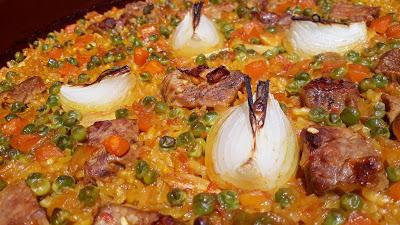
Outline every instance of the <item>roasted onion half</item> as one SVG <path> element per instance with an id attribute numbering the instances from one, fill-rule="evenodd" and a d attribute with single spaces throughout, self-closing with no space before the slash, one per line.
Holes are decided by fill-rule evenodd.
<path id="1" fill-rule="evenodd" d="M 360 22 L 347 24 L 330 22 L 325 22 L 309 20 L 293 20 L 287 33 L 287 43 L 289 44 L 289 48 L 299 55 L 305 57 L 309 57 L 326 52 L 334 52 L 342 54 L 350 50 L 359 49 L 365 44 L 368 38 L 366 22 Z"/>
<path id="2" fill-rule="evenodd" d="M 83 123 L 90 124 L 91 121 L 95 121 L 101 119 L 109 119 L 113 117 L 115 110 L 121 107 L 132 103 L 132 90 L 135 83 L 133 78 L 130 73 L 128 65 L 120 68 L 104 71 L 93 84 L 82 86 L 77 86 L 63 85 L 60 90 L 60 96 L 62 107 L 66 110 L 74 109 L 80 111 L 83 116 Z"/>
<path id="3" fill-rule="evenodd" d="M 299 156 L 299 149 L 295 133 L 292 128 L 291 123 L 282 110 L 278 101 L 274 99 L 273 95 L 269 93 L 269 82 L 264 82 L 260 81 L 257 86 L 255 97 L 252 97 L 250 82 L 248 77 L 246 77 L 246 85 L 247 93 L 249 97 L 247 102 L 226 112 L 213 127 L 208 137 L 206 149 L 206 163 L 208 175 L 211 179 L 222 187 L 227 188 L 256 189 L 268 191 L 273 191 L 288 182 L 294 175 L 297 168 Z"/>
<path id="4" fill-rule="evenodd" d="M 171 42 L 173 48 L 175 52 L 178 56 L 191 57 L 196 56 L 200 54 L 207 54 L 219 50 L 223 45 L 223 40 L 222 36 L 216 27 L 213 21 L 206 16 L 202 14 L 203 2 L 201 1 L 193 4 L 192 11 L 187 13 L 184 18 L 177 27 L 172 36 Z"/>

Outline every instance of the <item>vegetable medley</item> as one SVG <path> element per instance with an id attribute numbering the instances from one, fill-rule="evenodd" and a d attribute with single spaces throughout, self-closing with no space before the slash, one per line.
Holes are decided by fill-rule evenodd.
<path id="1" fill-rule="evenodd" d="M 122 9 L 114 8 L 103 14 L 91 12 L 81 19 L 32 43 L 0 70 L 0 225 L 16 224 L 61 225 L 144 224 L 246 225 L 273 224 L 281 225 L 300 224 L 350 225 L 400 224 L 400 2 L 396 0 L 337 1 L 333 0 L 215 0 L 196 1 L 184 0 L 148 0 L 129 3 Z"/>

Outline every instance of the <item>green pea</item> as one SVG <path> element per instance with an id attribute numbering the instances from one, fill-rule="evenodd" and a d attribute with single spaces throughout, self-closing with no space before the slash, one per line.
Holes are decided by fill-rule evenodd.
<path id="1" fill-rule="evenodd" d="M 143 9 L 143 14 L 146 15 L 151 13 L 154 8 L 154 5 L 152 4 L 147 4 Z"/>
<path id="2" fill-rule="evenodd" d="M 276 33 L 277 31 L 276 27 L 272 26 L 271 26 L 267 28 L 267 32 L 272 33 Z"/>
<path id="3" fill-rule="evenodd" d="M 361 57 L 359 53 L 354 51 L 349 51 L 346 55 L 347 60 L 353 63 L 359 63 L 361 61 Z"/>
<path id="4" fill-rule="evenodd" d="M 89 75 L 88 75 L 84 73 L 80 74 L 78 76 L 78 83 L 83 83 L 87 82 L 90 78 Z"/>
<path id="5" fill-rule="evenodd" d="M 150 170 L 150 168 L 147 162 L 143 160 L 138 160 L 136 163 L 135 167 L 136 177 L 136 178 L 141 179 L 142 179 L 145 173 Z"/>
<path id="6" fill-rule="evenodd" d="M 55 208 L 52 213 L 51 217 L 50 218 L 50 224 L 53 225 L 67 225 L 71 222 L 70 219 L 71 215 L 70 212 L 67 211 L 59 208 Z"/>
<path id="7" fill-rule="evenodd" d="M 115 111 L 115 116 L 117 119 L 126 118 L 129 116 L 129 112 L 128 109 L 124 108 L 122 108 Z"/>
<path id="8" fill-rule="evenodd" d="M 99 197 L 99 189 L 96 187 L 92 185 L 90 185 L 85 187 L 80 190 L 78 196 L 78 200 L 86 206 L 92 206 L 95 204 Z"/>
<path id="9" fill-rule="evenodd" d="M 207 215 L 211 213 L 215 210 L 216 201 L 216 197 L 215 194 L 209 193 L 202 193 L 195 195 L 193 199 L 193 203 L 192 208 L 193 206 L 193 211 L 196 215 L 200 216 Z"/>
<path id="10" fill-rule="evenodd" d="M 275 201 L 279 203 L 282 208 L 285 208 L 292 204 L 294 200 L 294 197 L 290 189 L 288 188 L 280 188 L 275 194 Z"/>
<path id="11" fill-rule="evenodd" d="M 18 117 L 17 114 L 13 113 L 9 113 L 11 114 L 7 114 L 4 118 L 6 121 L 10 121 Z"/>
<path id="12" fill-rule="evenodd" d="M 25 111 L 26 107 L 26 106 L 23 102 L 17 101 L 13 103 L 12 102 L 11 108 L 11 112 L 15 113 L 19 113 Z"/>
<path id="13" fill-rule="evenodd" d="M 73 128 L 71 131 L 71 136 L 74 140 L 78 142 L 82 142 L 86 140 L 87 138 L 87 130 L 84 126 L 80 125 L 78 125 L 74 127 Z"/>
<path id="14" fill-rule="evenodd" d="M 341 120 L 348 126 L 350 126 L 354 125 L 358 123 L 360 117 L 360 113 L 358 109 L 354 107 L 347 107 L 341 112 L 340 116 Z"/>
<path id="15" fill-rule="evenodd" d="M 188 150 L 188 154 L 190 157 L 197 158 L 203 155 L 206 143 L 203 138 L 197 138 L 194 143 L 193 145 L 189 146 L 187 150 Z"/>
<path id="16" fill-rule="evenodd" d="M 356 210 L 361 208 L 362 204 L 362 200 L 360 196 L 356 194 L 352 193 L 348 193 L 341 196 L 340 201 L 341 208 L 342 208 L 345 210 L 351 211 Z"/>
<path id="17" fill-rule="evenodd" d="M 191 129 L 194 136 L 194 137 L 198 138 L 199 137 L 205 137 L 207 134 L 206 130 L 206 126 L 201 122 L 200 121 L 196 121 L 191 124 Z"/>
<path id="18" fill-rule="evenodd" d="M 182 108 L 172 108 L 174 109 L 170 110 L 169 115 L 170 118 L 181 118 L 185 115 L 183 115 L 184 113 Z"/>
<path id="19" fill-rule="evenodd" d="M 210 111 L 205 114 L 204 113 L 203 120 L 205 125 L 208 126 L 213 126 L 216 122 L 218 117 L 218 113 L 214 111 Z"/>
<path id="20" fill-rule="evenodd" d="M 265 51 L 262 55 L 267 59 L 271 59 L 277 55 L 277 52 L 273 49 L 269 49 Z"/>
<path id="21" fill-rule="evenodd" d="M 73 145 L 73 140 L 68 136 L 64 135 L 60 135 L 60 136 L 56 138 L 56 143 L 57 147 L 58 147 L 63 150 L 68 149 L 72 149 Z"/>
<path id="22" fill-rule="evenodd" d="M 119 45 L 123 44 L 123 40 L 121 36 L 117 34 L 114 34 L 110 36 L 111 40 L 111 41 L 113 45 Z"/>
<path id="23" fill-rule="evenodd" d="M 16 77 L 17 77 L 19 76 L 17 72 L 13 71 L 8 71 L 6 74 L 6 80 L 11 81 Z"/>
<path id="24" fill-rule="evenodd" d="M 330 210 L 330 211 L 327 215 L 322 225 L 339 225 L 344 224 L 345 220 L 345 218 L 342 212 L 338 210 L 332 209 L 334 210 Z"/>
<path id="25" fill-rule="evenodd" d="M 342 119 L 341 121 L 340 115 L 334 113 L 332 113 L 330 114 L 329 115 L 327 119 L 326 122 L 329 126 L 340 126 L 342 123 Z"/>
<path id="26" fill-rule="evenodd" d="M 184 202 L 185 202 L 187 197 L 186 193 L 182 190 L 178 188 L 173 188 L 167 195 L 167 199 L 170 205 L 175 206 L 182 206 Z"/>
<path id="27" fill-rule="evenodd" d="M 172 150 L 176 148 L 176 139 L 172 137 L 168 136 L 165 136 L 161 137 L 159 141 L 159 145 L 161 150 Z"/>
<path id="28" fill-rule="evenodd" d="M 55 95 L 59 93 L 61 88 L 61 82 L 57 81 L 56 83 L 55 81 L 49 89 L 49 93 L 53 95 Z"/>
<path id="29" fill-rule="evenodd" d="M 73 177 L 66 175 L 61 175 L 59 176 L 58 176 L 52 185 L 52 190 L 56 192 L 60 191 L 64 188 L 69 188 L 74 186 L 75 185 L 75 181 Z"/>
<path id="30" fill-rule="evenodd" d="M 77 66 L 78 64 L 78 62 L 76 58 L 72 57 L 67 57 L 66 60 L 69 64 Z"/>
<path id="31" fill-rule="evenodd" d="M 171 33 L 171 32 L 168 28 L 164 26 L 160 26 L 160 34 L 164 36 L 165 38 L 169 38 L 169 37 Z"/>
<path id="32" fill-rule="evenodd" d="M 344 67 L 338 67 L 340 68 L 336 68 L 332 71 L 331 76 L 334 79 L 340 79 L 344 77 L 344 76 L 347 72 L 346 68 Z"/>
<path id="33" fill-rule="evenodd" d="M 87 69 L 90 70 L 95 68 L 96 67 L 100 66 L 102 63 L 102 62 L 99 56 L 95 55 L 91 56 L 91 57 L 88 63 L 87 64 Z"/>
<path id="34" fill-rule="evenodd" d="M 159 38 L 157 34 L 152 34 L 154 35 L 149 36 L 148 40 L 149 38 L 149 42 L 150 41 L 154 42 L 158 40 Z"/>
<path id="35" fill-rule="evenodd" d="M 110 51 L 106 53 L 103 57 L 104 64 L 105 63 L 111 63 L 115 61 L 115 58 L 113 52 Z"/>
<path id="36" fill-rule="evenodd" d="M 251 38 L 250 41 L 251 44 L 260 44 L 261 42 L 262 41 L 258 38 Z"/>
<path id="37" fill-rule="evenodd" d="M 389 166 L 386 168 L 387 178 L 392 182 L 396 182 L 400 181 L 400 167 Z"/>
<path id="38" fill-rule="evenodd" d="M 234 30 L 234 26 L 232 24 L 225 22 L 224 22 L 221 27 L 223 33 L 226 39 L 229 39 L 230 38 L 232 33 Z"/>
<path id="39" fill-rule="evenodd" d="M 192 144 L 194 143 L 195 139 L 194 135 L 190 131 L 180 134 L 177 138 L 177 146 L 180 147 L 188 147 Z"/>
<path id="40" fill-rule="evenodd" d="M 39 127 L 38 125 L 37 132 L 40 136 L 46 136 L 50 130 L 50 128 L 48 126 L 44 125 L 40 125 Z"/>
<path id="41" fill-rule="evenodd" d="M 60 106 L 60 97 L 57 95 L 50 95 L 47 100 L 47 105 L 51 107 L 55 107 Z"/>
<path id="42" fill-rule="evenodd" d="M 376 86 L 372 79 L 368 78 L 367 78 L 363 80 L 358 84 L 358 86 L 359 90 L 363 92 L 364 92 L 370 89 L 375 89 L 376 87 Z"/>
<path id="43" fill-rule="evenodd" d="M 245 6 L 247 5 L 243 5 L 241 4 L 237 7 L 236 12 L 239 18 L 249 17 L 250 13 L 250 9 Z"/>
<path id="44" fill-rule="evenodd" d="M 31 134 L 35 133 L 37 129 L 35 125 L 33 124 L 29 124 L 25 126 L 22 131 L 23 134 Z"/>
<path id="45" fill-rule="evenodd" d="M 147 96 L 143 98 L 142 103 L 145 107 L 149 107 L 154 105 L 157 101 L 157 99 L 153 96 Z"/>
<path id="46" fill-rule="evenodd" d="M 64 126 L 71 127 L 78 123 L 82 116 L 81 115 L 78 111 L 72 110 L 71 110 L 62 115 L 62 122 Z"/>
<path id="47" fill-rule="evenodd" d="M 2 191 L 5 187 L 6 189 L 7 183 L 7 182 L 1 178 L 0 179 L 0 191 Z"/>
<path id="48" fill-rule="evenodd" d="M 286 86 L 286 90 L 290 95 L 294 95 L 298 94 L 305 84 L 307 84 L 307 82 L 303 80 L 294 80 L 294 81 L 290 83 Z"/>
<path id="49" fill-rule="evenodd" d="M 25 58 L 24 54 L 20 52 L 16 52 L 15 55 L 15 60 L 17 63 L 22 62 Z"/>
<path id="50" fill-rule="evenodd" d="M 372 77 L 372 81 L 377 88 L 383 88 L 387 86 L 389 82 L 388 78 L 385 76 L 381 74 L 377 74 Z"/>
<path id="51" fill-rule="evenodd" d="M 40 178 L 35 182 L 30 185 L 30 187 L 34 194 L 38 196 L 43 196 L 49 193 L 51 188 L 51 184 L 49 180 L 44 178 Z"/>
<path id="52" fill-rule="evenodd" d="M 50 68 L 59 68 L 60 66 L 60 64 L 56 59 L 50 58 L 47 63 L 47 66 Z"/>
<path id="53" fill-rule="evenodd" d="M 7 91 L 9 91 L 13 89 L 13 84 L 9 81 L 4 80 L 0 82 L 0 93 Z"/>
<path id="54" fill-rule="evenodd" d="M 199 115 L 195 112 L 194 112 L 190 114 L 188 120 L 189 123 L 191 124 L 199 119 Z"/>
<path id="55" fill-rule="evenodd" d="M 156 171 L 154 170 L 150 170 L 146 171 L 143 175 L 143 176 L 142 180 L 144 184 L 149 185 L 155 183 L 157 180 L 158 175 Z"/>
<path id="56" fill-rule="evenodd" d="M 221 192 L 220 192 L 217 196 L 218 201 L 221 206 L 226 209 L 231 210 L 239 208 L 239 202 L 237 193 L 233 191 L 229 190 L 225 190 Z"/>
<path id="57" fill-rule="evenodd" d="M 311 80 L 311 78 L 310 74 L 305 72 L 300 72 L 302 73 L 297 74 L 294 79 L 297 81 L 302 81 L 307 82 Z"/>
<path id="58" fill-rule="evenodd" d="M 307 8 L 303 10 L 303 15 L 307 16 L 311 16 L 315 13 L 314 12 L 311 8 Z"/>
<path id="59" fill-rule="evenodd" d="M 309 113 L 309 118 L 314 122 L 319 123 L 323 122 L 326 118 L 327 117 L 327 113 L 323 108 L 319 107 L 313 109 L 311 109 Z"/>
<path id="60" fill-rule="evenodd" d="M 206 63 L 206 56 L 203 54 L 201 54 L 197 56 L 195 60 L 195 63 L 198 65 L 205 65 Z"/>
<path id="61" fill-rule="evenodd" d="M 374 137 L 380 135 L 384 136 L 387 135 L 388 131 L 388 126 L 384 120 L 380 118 L 370 118 L 372 119 L 369 119 L 365 122 L 365 126 L 369 128 L 371 131 L 371 135 Z"/>
<path id="62" fill-rule="evenodd" d="M 151 74 L 147 72 L 144 72 L 140 74 L 140 79 L 143 81 L 147 82 L 151 81 L 152 77 L 152 76 Z"/>
<path id="63" fill-rule="evenodd" d="M 164 102 L 157 102 L 154 109 L 157 114 L 161 114 L 165 113 L 168 109 L 168 105 Z"/>

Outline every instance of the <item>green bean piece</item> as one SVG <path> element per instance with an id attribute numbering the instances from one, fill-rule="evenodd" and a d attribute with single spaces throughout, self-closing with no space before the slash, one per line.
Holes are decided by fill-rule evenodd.
<path id="1" fill-rule="evenodd" d="M 231 210 L 239 208 L 239 202 L 237 193 L 233 191 L 229 190 L 225 190 L 221 192 L 220 192 L 217 196 L 218 201 L 221 206 L 226 209 Z"/>
<path id="2" fill-rule="evenodd" d="M 351 126 L 356 124 L 359 122 L 360 114 L 360 113 L 358 109 L 354 107 L 347 107 L 341 112 L 340 116 L 341 120 L 348 126 Z"/>
<path id="3" fill-rule="evenodd" d="M 186 201 L 187 195 L 184 191 L 178 188 L 173 188 L 167 195 L 167 199 L 170 205 L 173 206 L 182 206 L 185 201 Z"/>
<path id="4" fill-rule="evenodd" d="M 78 196 L 78 200 L 86 206 L 92 206 L 95 204 L 99 197 L 99 189 L 96 187 L 92 185 L 90 185 L 85 187 L 80 190 Z"/>
<path id="5" fill-rule="evenodd" d="M 213 212 L 215 209 L 216 202 L 217 202 L 215 194 L 209 193 L 202 193 L 195 195 L 193 199 L 193 203 L 192 208 L 193 206 L 193 211 L 196 215 L 200 216 L 207 215 Z"/>
<path id="6" fill-rule="evenodd" d="M 341 208 L 345 210 L 350 211 L 356 210 L 361 208 L 363 201 L 362 203 L 362 198 L 358 195 L 354 193 L 348 193 L 341 196 L 340 201 Z"/>

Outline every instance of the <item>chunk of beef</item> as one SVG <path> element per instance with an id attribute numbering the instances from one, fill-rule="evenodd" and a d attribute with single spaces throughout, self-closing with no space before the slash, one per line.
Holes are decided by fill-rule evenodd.
<path id="1" fill-rule="evenodd" d="M 384 166 L 379 154 L 375 150 L 372 144 L 368 142 L 360 135 L 347 128 L 339 128 L 319 126 L 314 126 L 302 130 L 301 135 L 302 155 L 300 165 L 304 172 L 308 189 L 319 195 L 332 191 L 345 192 L 350 192 L 365 187 L 381 190 L 387 187 L 388 183 L 384 170 Z"/>
<path id="2" fill-rule="evenodd" d="M 108 31 L 112 29 L 116 26 L 117 22 L 115 19 L 111 18 L 106 18 L 100 22 L 94 23 L 89 26 L 89 29 L 93 30 L 94 32 L 101 33 L 105 31 Z"/>
<path id="3" fill-rule="evenodd" d="M 237 92 L 244 87 L 244 79 L 245 75 L 237 71 L 231 72 L 224 67 L 220 67 L 215 69 L 207 70 L 196 76 L 177 70 L 166 76 L 162 84 L 161 92 L 166 101 L 170 104 L 176 106 L 190 108 L 200 107 L 204 106 L 208 107 L 225 106 L 230 106 L 237 96 Z"/>
<path id="4" fill-rule="evenodd" d="M 386 113 L 386 115 L 389 120 L 391 127 L 391 129 L 397 140 L 400 140 L 400 96 L 395 94 L 391 95 L 384 93 L 381 97 L 383 102 L 385 103 Z"/>
<path id="5" fill-rule="evenodd" d="M 22 181 L 10 184 L 4 189 L 0 193 L 0 225 L 26 225 L 35 224 L 44 225 L 49 224 L 47 220 L 45 211 L 39 205 L 36 198 L 28 186 Z"/>
<path id="6" fill-rule="evenodd" d="M 11 90 L 7 92 L 2 93 L 1 97 L 0 98 L 1 99 L 5 102 L 9 103 L 13 101 L 20 101 L 26 103 L 28 103 L 32 101 L 35 97 L 37 95 L 45 91 L 46 87 L 42 79 L 42 78 L 35 76 L 29 78 L 17 85 Z"/>
<path id="7" fill-rule="evenodd" d="M 118 20 L 120 22 L 123 24 L 126 24 L 129 20 L 129 19 L 141 16 L 143 15 L 143 9 L 150 3 L 146 3 L 145 1 L 136 1 L 126 5 L 124 9 L 124 13 L 122 14 Z"/>
<path id="8" fill-rule="evenodd" d="M 139 132 L 137 124 L 135 120 L 121 119 L 115 119 L 117 120 L 103 121 L 98 121 L 88 128 L 88 144 L 97 148 L 99 150 L 93 154 L 85 164 L 84 169 L 86 178 L 89 180 L 106 178 L 113 175 L 118 172 L 121 168 L 125 168 L 129 164 L 133 162 L 138 156 L 136 151 L 132 147 L 138 147 L 138 136 Z M 117 135 L 123 137 L 132 145 L 128 153 L 122 157 L 118 157 L 107 152 L 102 144 L 105 139 L 112 135 Z"/>
<path id="9" fill-rule="evenodd" d="M 400 51 L 399 47 L 389 51 L 385 53 L 379 58 L 378 63 L 375 69 L 376 72 L 386 74 L 384 75 L 395 77 L 400 76 Z"/>
<path id="10" fill-rule="evenodd" d="M 265 11 L 267 12 L 261 11 L 256 11 L 252 12 L 252 15 L 263 24 L 267 26 L 277 26 L 275 25 L 285 26 L 290 25 L 292 21 L 292 15 L 286 13 L 281 15 L 275 14 L 276 13 Z"/>
<path id="11" fill-rule="evenodd" d="M 356 5 L 347 3 L 339 3 L 334 5 L 331 11 L 328 16 L 334 20 L 340 21 L 357 22 L 361 22 L 363 21 L 368 22 L 379 17 L 380 11 L 380 7 L 372 7 L 360 5 Z"/>
<path id="12" fill-rule="evenodd" d="M 148 212 L 136 209 L 130 206 L 126 206 L 113 204 L 109 204 L 102 207 L 99 212 L 94 221 L 94 225 L 110 225 L 129 224 L 152 225 L 182 225 L 182 223 L 175 219 L 170 216 L 166 216 L 159 213 L 153 212 Z"/>
<path id="13" fill-rule="evenodd" d="M 310 108 L 315 108 L 320 107 L 329 112 L 334 113 L 339 113 L 347 106 L 355 106 L 357 101 L 359 98 L 359 92 L 357 88 L 356 84 L 349 81 L 341 80 L 336 80 L 329 78 L 318 78 L 310 82 L 304 87 L 300 93 L 301 99 L 304 105 Z"/>

